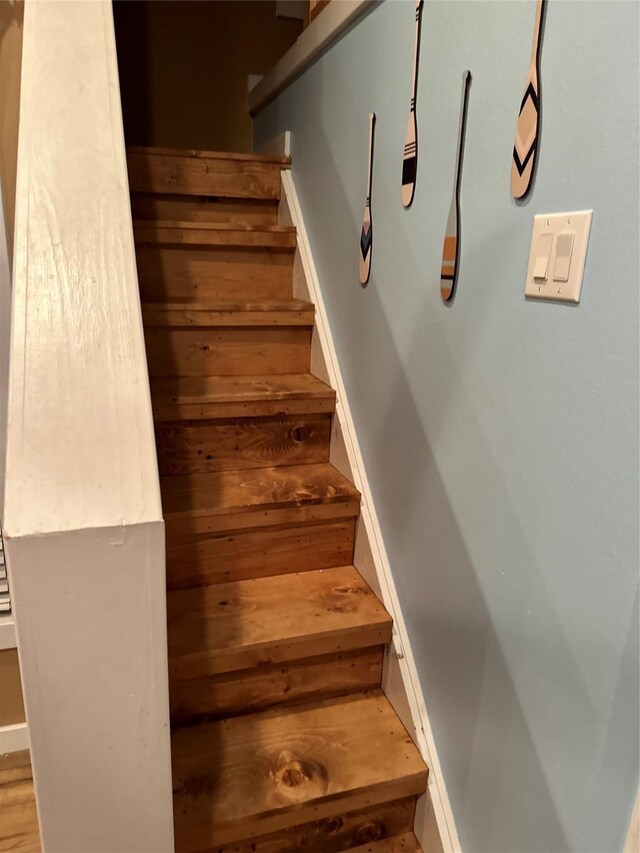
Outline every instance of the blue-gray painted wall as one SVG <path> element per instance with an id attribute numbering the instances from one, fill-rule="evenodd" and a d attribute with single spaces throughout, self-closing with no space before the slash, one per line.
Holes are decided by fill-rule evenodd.
<path id="1" fill-rule="evenodd" d="M 638 784 L 638 112 L 638 3 L 549 0 L 542 57 L 543 129 L 536 185 L 528 202 L 517 206 L 510 196 L 509 179 L 515 122 L 531 52 L 534 4 L 528 0 L 444 2 L 425 0 L 418 96 L 419 144 L 418 184 L 412 209 L 401 208 L 400 181 L 412 65 L 413 2 L 385 0 L 256 118 L 258 143 L 290 128 L 293 133 L 294 174 L 364 459 L 405 616 L 463 848 L 471 853 L 621 850 Z M 534 213 L 594 209 L 581 305 L 525 302 L 523 290 Z M 438 282 L 443 235 L 451 196 L 463 69 L 473 71 L 462 189 L 462 256 L 457 298 L 450 309 L 441 304 Z M 371 109 L 378 113 L 373 192 L 373 272 L 366 291 L 358 283 L 358 240 L 365 196 L 368 120 Z"/>

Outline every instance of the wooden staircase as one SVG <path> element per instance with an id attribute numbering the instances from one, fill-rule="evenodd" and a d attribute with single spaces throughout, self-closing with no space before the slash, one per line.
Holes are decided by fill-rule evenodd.
<path id="1" fill-rule="evenodd" d="M 374 853 L 420 850 L 412 831 L 416 798 L 426 790 L 427 768 L 380 688 L 385 645 L 391 640 L 391 618 L 352 564 L 360 498 L 356 488 L 328 462 L 335 391 L 309 373 L 314 305 L 291 298 L 296 229 L 277 225 L 281 169 L 289 166 L 287 158 L 131 147 L 128 156 L 133 215 L 167 539 L 168 624 L 176 849 L 180 851 L 231 853 L 329 853 L 346 850 Z"/>

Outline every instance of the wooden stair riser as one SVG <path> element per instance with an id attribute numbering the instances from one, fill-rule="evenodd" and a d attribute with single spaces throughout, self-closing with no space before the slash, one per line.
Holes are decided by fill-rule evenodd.
<path id="1" fill-rule="evenodd" d="M 168 220 L 219 223 L 256 226 L 271 226 L 277 224 L 278 201 L 273 200 L 260 200 L 246 199 L 238 200 L 215 197 L 204 197 L 170 194 L 139 193 L 134 191 L 131 196 L 132 215 L 134 220 Z"/>
<path id="2" fill-rule="evenodd" d="M 349 812 L 422 794 L 426 787 L 427 771 L 407 733 L 380 691 L 366 693 L 222 720 L 214 724 L 176 729 L 172 737 L 175 832 L 179 850 L 201 851 L 278 832 L 319 820 L 339 817 Z"/>
<path id="3" fill-rule="evenodd" d="M 411 832 L 414 820 L 416 800 L 414 796 L 390 802 L 293 827 L 276 834 L 261 837 L 245 843 L 234 843 L 216 847 L 216 853 L 302 853 L 339 853 L 386 839 L 394 838 Z"/>
<path id="4" fill-rule="evenodd" d="M 261 373 L 284 374 L 308 372 L 310 364 L 311 330 L 304 326 L 247 328 L 223 327 L 210 329 L 205 327 L 189 328 L 169 328 L 147 327 L 145 335 L 150 377 L 218 375 L 222 376 L 247 375 Z"/>
<path id="5" fill-rule="evenodd" d="M 173 193 L 186 195 L 278 200 L 280 196 L 281 185 L 280 176 L 282 164 L 252 159 L 242 159 L 208 155 L 201 151 L 202 156 L 194 156 L 188 151 L 176 154 L 159 150 L 153 151 L 130 148 L 127 155 L 130 190 L 136 192 Z"/>
<path id="6" fill-rule="evenodd" d="M 284 527 L 270 527 L 219 534 L 186 535 L 175 533 L 170 523 L 166 524 L 167 540 L 166 553 L 168 590 L 179 589 L 289 573 L 305 568 L 311 570 L 350 564 L 353 560 L 356 518 L 349 518 L 314 524 L 288 525 Z"/>
<path id="7" fill-rule="evenodd" d="M 179 659 L 170 663 L 170 677 L 177 673 L 180 677 L 170 683 L 171 715 L 172 727 L 191 725 L 298 703 L 334 697 L 377 688 L 381 683 L 384 647 L 380 646 L 299 659 L 234 671 L 229 673 L 189 678 L 184 678 L 185 669 Z"/>
<path id="8" fill-rule="evenodd" d="M 139 282 L 142 298 L 147 301 L 202 300 L 245 300 L 269 298 L 287 299 L 292 297 L 293 251 L 286 249 L 236 248 L 187 246 L 183 247 L 142 245 L 136 249 Z"/>
<path id="9" fill-rule="evenodd" d="M 195 473 L 234 469 L 268 467 L 279 465 L 328 462 L 331 427 L 331 414 L 286 416 L 167 422 L 156 423 L 156 441 L 160 473 L 164 475 Z"/>

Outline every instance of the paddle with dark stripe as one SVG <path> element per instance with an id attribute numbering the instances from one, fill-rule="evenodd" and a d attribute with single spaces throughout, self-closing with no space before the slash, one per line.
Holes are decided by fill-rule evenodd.
<path id="1" fill-rule="evenodd" d="M 363 287 L 368 283 L 371 269 L 372 239 L 371 196 L 372 180 L 374 137 L 376 116 L 372 111 L 369 115 L 369 138 L 368 159 L 367 192 L 360 240 L 359 257 L 359 274 L 360 282 Z"/>
<path id="2" fill-rule="evenodd" d="M 402 177 L 402 203 L 405 208 L 410 206 L 414 197 L 417 168 L 417 136 L 416 105 L 419 49 L 421 17 L 423 0 L 416 0 L 415 11 L 415 30 L 414 53 L 412 88 L 412 96 L 403 156 Z"/>
<path id="3" fill-rule="evenodd" d="M 455 173 L 453 194 L 448 217 L 443 247 L 441 271 L 441 297 L 446 302 L 450 302 L 454 298 L 459 269 L 460 241 L 460 194 L 464 145 L 469 92 L 471 81 L 471 72 L 467 70 L 463 73 L 462 84 L 462 96 Z"/>
<path id="4" fill-rule="evenodd" d="M 537 0 L 534 34 L 531 60 L 516 127 L 511 173 L 511 191 L 514 198 L 519 199 L 525 197 L 531 188 L 536 161 L 539 140 L 541 95 L 540 90 L 540 62 L 542 29 L 546 0 Z"/>

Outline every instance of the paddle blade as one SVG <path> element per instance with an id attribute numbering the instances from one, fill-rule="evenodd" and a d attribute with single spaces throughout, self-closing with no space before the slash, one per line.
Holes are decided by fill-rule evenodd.
<path id="1" fill-rule="evenodd" d="M 369 281 L 371 266 L 372 244 L 372 225 L 368 207 L 365 211 L 361 233 L 359 252 L 359 279 L 362 286 L 365 286 Z"/>
<path id="2" fill-rule="evenodd" d="M 417 131 L 415 110 L 411 108 L 409 117 L 403 158 L 402 175 L 402 203 L 405 208 L 409 207 L 413 200 L 414 195 L 417 170 Z"/>
<path id="3" fill-rule="evenodd" d="M 522 101 L 516 127 L 511 172 L 511 191 L 514 198 L 519 199 L 524 197 L 530 189 L 533 175 L 538 143 L 539 127 L 539 98 L 535 77 L 530 77 Z"/>
<path id="4" fill-rule="evenodd" d="M 447 234 L 444 239 L 441 272 L 441 296 L 446 303 L 452 299 L 457 278 L 457 236 L 454 234 Z"/>

